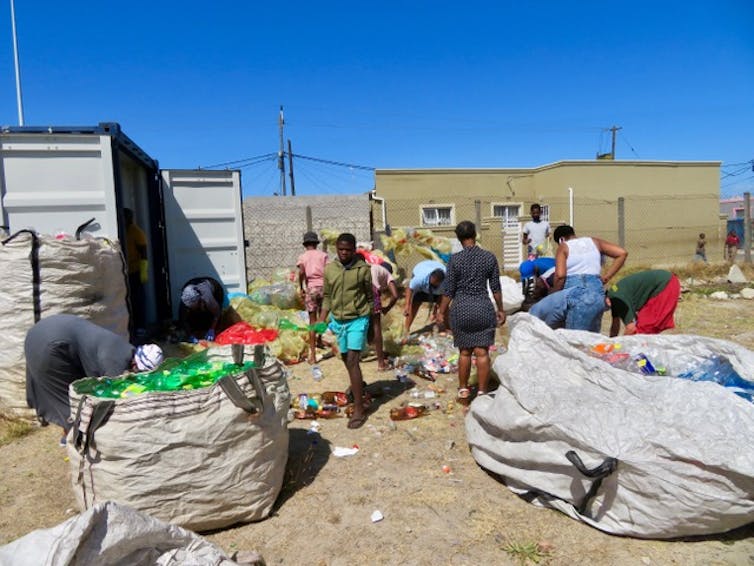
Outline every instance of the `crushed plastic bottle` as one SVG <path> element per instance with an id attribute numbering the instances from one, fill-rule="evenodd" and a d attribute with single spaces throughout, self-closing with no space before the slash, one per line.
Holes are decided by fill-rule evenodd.
<path id="1" fill-rule="evenodd" d="M 324 376 L 322 370 L 319 366 L 319 365 L 314 364 L 311 368 L 312 378 L 316 381 L 320 381 L 322 380 Z"/>
<path id="2" fill-rule="evenodd" d="M 408 405 L 400 407 L 396 407 L 390 410 L 390 419 L 394 421 L 408 420 L 420 417 L 426 415 L 428 411 L 427 407 L 421 404 L 410 403 Z"/>
<path id="3" fill-rule="evenodd" d="M 709 358 L 699 362 L 694 363 L 678 374 L 678 377 L 689 379 L 693 381 L 712 381 L 729 389 L 737 395 L 749 401 L 754 402 L 754 383 L 744 380 L 735 370 L 730 362 L 726 357 L 718 355 L 714 355 Z"/>

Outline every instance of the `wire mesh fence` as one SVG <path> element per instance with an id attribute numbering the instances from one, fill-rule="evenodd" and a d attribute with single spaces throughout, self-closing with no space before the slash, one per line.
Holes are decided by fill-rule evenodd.
<path id="1" fill-rule="evenodd" d="M 350 195 L 346 196 L 292 197 L 253 197 L 244 200 L 244 236 L 247 242 L 246 253 L 246 268 L 248 282 L 258 277 L 269 278 L 279 269 L 294 269 L 298 257 L 304 250 L 302 243 L 304 232 L 314 231 L 322 238 L 322 230 L 331 230 L 338 233 L 345 232 L 353 233 L 358 241 L 370 241 L 372 232 L 369 195 Z M 326 244 L 321 244 L 321 249 L 328 251 Z"/>
<path id="2" fill-rule="evenodd" d="M 714 195 L 657 195 L 643 196 L 631 195 L 615 198 L 579 198 L 574 201 L 572 209 L 567 196 L 551 199 L 545 202 L 549 209 L 549 221 L 553 231 L 558 225 L 569 224 L 572 218 L 577 235 L 599 237 L 628 249 L 630 265 L 639 266 L 666 267 L 694 262 L 697 242 L 701 233 L 705 234 L 707 259 L 711 262 L 723 261 L 726 221 L 719 213 L 719 199 Z M 518 218 L 495 216 L 494 212 L 501 210 L 494 199 L 460 197 L 453 203 L 431 203 L 434 207 L 450 209 L 448 214 L 430 216 L 430 223 L 422 213 L 427 207 L 427 198 L 403 199 L 398 202 L 387 202 L 387 224 L 390 229 L 422 228 L 431 230 L 435 235 L 455 238 L 453 230 L 458 221 L 470 220 L 476 223 L 482 246 L 496 254 L 502 270 L 517 271 L 520 262 L 527 258 L 521 240 L 521 227 L 529 220 L 527 203 L 508 205 L 518 211 Z M 409 271 L 413 265 L 422 258 L 414 254 L 410 257 L 399 258 L 399 265 Z"/>

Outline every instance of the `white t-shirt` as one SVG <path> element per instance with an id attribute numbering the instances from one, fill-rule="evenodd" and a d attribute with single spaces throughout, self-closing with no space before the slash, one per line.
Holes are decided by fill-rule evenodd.
<path id="1" fill-rule="evenodd" d="M 566 265 L 567 275 L 599 275 L 601 271 L 601 254 L 594 241 L 591 237 L 582 237 L 568 240 L 566 243 L 568 247 L 568 255 Z"/>
<path id="2" fill-rule="evenodd" d="M 530 241 L 529 241 L 528 245 L 531 249 L 535 249 L 539 245 L 544 243 L 550 231 L 550 227 L 549 222 L 541 220 L 538 222 L 530 221 L 525 224 L 523 230 L 524 234 L 528 235 Z"/>

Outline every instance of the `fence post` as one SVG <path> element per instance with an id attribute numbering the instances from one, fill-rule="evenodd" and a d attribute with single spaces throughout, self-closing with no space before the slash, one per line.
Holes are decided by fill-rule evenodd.
<path id="1" fill-rule="evenodd" d="M 748 264 L 752 263 L 751 255 L 752 235 L 751 219 L 750 198 L 750 192 L 744 192 L 744 263 Z"/>
<path id="2" fill-rule="evenodd" d="M 480 234 L 481 228 L 481 200 L 474 200 L 475 208 L 475 227 L 477 234 L 482 235 Z"/>
<path id="3" fill-rule="evenodd" d="M 625 201 L 624 197 L 618 197 L 618 220 L 618 246 L 625 248 Z"/>

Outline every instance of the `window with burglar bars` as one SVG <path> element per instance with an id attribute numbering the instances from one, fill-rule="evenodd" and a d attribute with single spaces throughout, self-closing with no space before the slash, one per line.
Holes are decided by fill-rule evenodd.
<path id="1" fill-rule="evenodd" d="M 502 204 L 492 203 L 492 216 L 495 218 L 501 218 L 503 226 L 507 226 L 513 223 L 517 223 L 520 214 L 521 204 Z"/>
<path id="2" fill-rule="evenodd" d="M 421 205 L 421 214 L 422 226 L 448 226 L 454 224 L 454 209 L 453 205 Z"/>

